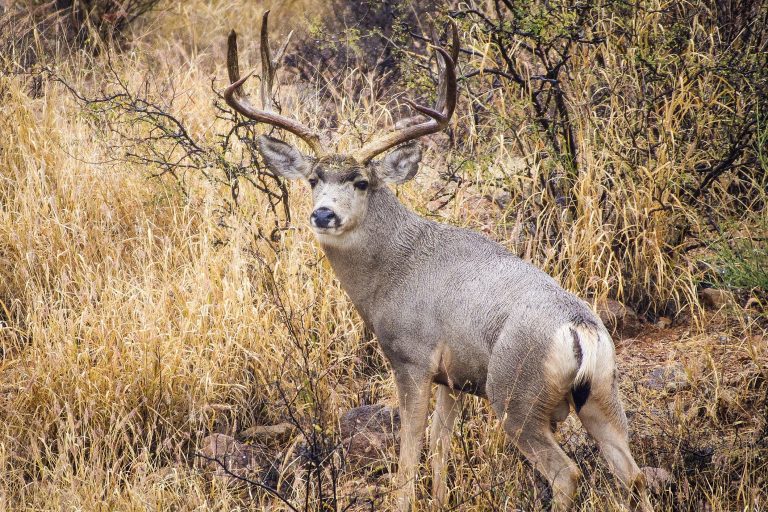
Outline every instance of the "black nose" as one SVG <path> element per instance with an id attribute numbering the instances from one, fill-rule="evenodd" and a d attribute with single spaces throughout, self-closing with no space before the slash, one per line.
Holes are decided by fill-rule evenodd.
<path id="1" fill-rule="evenodd" d="M 329 227 L 333 221 L 337 218 L 336 214 L 329 208 L 325 207 L 320 207 L 312 212 L 311 219 L 316 227 L 325 228 Z"/>

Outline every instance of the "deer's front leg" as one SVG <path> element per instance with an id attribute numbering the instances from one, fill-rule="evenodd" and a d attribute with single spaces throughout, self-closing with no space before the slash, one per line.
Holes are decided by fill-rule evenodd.
<path id="1" fill-rule="evenodd" d="M 394 483 L 397 508 L 400 512 L 406 512 L 410 511 L 415 500 L 415 488 L 416 472 L 419 461 L 424 438 L 429 403 L 431 384 L 431 376 L 418 368 L 405 368 L 395 369 L 395 376 L 397 387 L 401 420 L 399 461 L 397 474 Z"/>
<path id="2" fill-rule="evenodd" d="M 432 493 L 434 508 L 439 510 L 448 506 L 448 492 L 446 471 L 453 427 L 459 411 L 460 398 L 448 387 L 444 385 L 438 385 L 436 407 L 432 417 L 432 421 L 430 433 L 430 449 L 433 471 L 433 480 Z"/>

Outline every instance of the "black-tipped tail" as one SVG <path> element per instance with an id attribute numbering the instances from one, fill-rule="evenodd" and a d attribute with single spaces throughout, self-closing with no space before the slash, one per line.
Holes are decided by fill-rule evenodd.
<path id="1" fill-rule="evenodd" d="M 575 385 L 572 389 L 572 396 L 576 412 L 578 413 L 583 405 L 587 402 L 591 389 L 591 385 L 589 381 Z"/>

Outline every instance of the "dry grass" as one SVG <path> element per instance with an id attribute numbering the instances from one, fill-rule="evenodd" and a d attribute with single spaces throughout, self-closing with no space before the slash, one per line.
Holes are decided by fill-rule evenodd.
<path id="1" fill-rule="evenodd" d="M 300 424 L 332 442 L 339 413 L 361 403 L 396 400 L 387 367 L 303 224 L 310 207 L 304 185 L 292 186 L 290 196 L 295 226 L 273 243 L 257 234 L 271 231 L 274 220 L 261 193 L 243 186 L 238 208 L 223 210 L 229 188 L 188 172 L 186 198 L 171 178 L 147 179 L 151 169 L 113 158 L 123 141 L 84 109 L 59 82 L 46 82 L 39 97 L 31 97 L 25 76 L 0 75 L 0 350 L 0 510 L 282 510 L 280 503 L 266 492 L 225 485 L 194 463 L 199 441 L 211 432 L 237 433 L 254 424 L 277 423 L 293 413 Z M 538 184 L 549 162 L 535 159 L 520 173 L 520 156 L 499 138 L 449 158 L 452 164 L 473 156 L 464 169 L 469 178 L 501 177 L 513 194 L 503 211 L 483 197 L 498 191 L 484 183 L 449 185 L 456 198 L 441 209 L 432 201 L 447 163 L 432 152 L 419 180 L 400 189 L 402 200 L 420 212 L 483 231 L 557 276 L 566 287 L 590 297 L 638 297 L 641 289 L 658 304 L 672 303 L 694 322 L 667 331 L 647 327 L 640 338 L 624 340 L 619 349 L 624 395 L 632 416 L 633 448 L 641 464 L 669 468 L 675 482 L 654 496 L 660 510 L 763 510 L 768 506 L 766 406 L 768 355 L 764 322 L 737 308 L 705 316 L 695 296 L 701 271 L 694 260 L 677 259 L 667 251 L 678 218 L 703 222 L 663 186 L 694 160 L 675 159 L 686 150 L 678 148 L 652 168 L 628 168 L 606 189 L 606 173 L 615 173 L 617 146 L 604 141 L 622 138 L 621 104 L 614 115 L 593 123 L 585 105 L 577 127 L 585 172 L 573 183 L 578 206 L 575 218 L 565 219 Z M 130 47 L 113 60 L 117 72 L 136 88 L 149 76 L 174 82 L 173 110 L 200 141 L 213 140 L 223 121 L 215 121 L 210 77 L 222 85 L 225 34 L 233 27 L 246 36 L 244 44 L 253 54 L 260 11 L 246 2 L 174 2 L 133 29 Z M 462 415 L 461 436 L 455 437 L 451 484 L 463 510 L 541 510 L 546 489 L 508 445 L 486 403 L 469 399 Z M 618 510 L 614 483 L 571 422 L 562 431 L 569 450 L 587 470 L 592 482 L 582 489 L 582 510 Z M 98 91 L 104 58 L 75 53 L 56 64 L 58 74 L 81 91 Z M 377 509 L 386 506 L 386 476 L 340 474 L 341 506 L 369 494 Z M 677 393 L 655 392 L 638 385 L 651 369 L 674 360 L 683 364 L 692 386 Z M 386 125 L 391 105 L 369 101 L 363 93 L 359 104 L 335 103 L 339 118 L 357 117 L 364 126 Z M 297 14 L 312 2 L 274 2 L 274 25 L 284 31 L 305 22 Z M 682 107 L 671 105 L 661 133 L 675 131 L 675 114 L 697 105 L 680 90 Z M 282 92 L 287 110 L 313 91 L 297 86 Z M 454 123 L 471 138 L 476 130 L 469 115 L 460 115 Z M 302 115 L 317 123 L 322 105 L 314 98 Z M 594 76 L 586 55 L 574 57 L 587 82 Z M 618 239 L 634 240 L 618 256 L 612 244 Z M 554 243 L 550 235 L 571 221 L 573 227 Z M 616 74 L 617 88 L 631 86 L 633 78 Z M 510 88 L 504 109 L 520 108 Z M 656 212 L 660 193 L 671 209 Z"/>

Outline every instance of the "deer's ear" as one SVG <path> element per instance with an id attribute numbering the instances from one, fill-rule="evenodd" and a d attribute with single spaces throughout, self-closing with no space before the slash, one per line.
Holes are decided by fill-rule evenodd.
<path id="1" fill-rule="evenodd" d="M 379 162 L 375 169 L 378 177 L 384 181 L 390 183 L 401 184 L 413 178 L 418 170 L 419 165 L 422 155 L 420 146 L 415 143 L 411 143 L 400 147 L 390 152 Z"/>
<path id="2" fill-rule="evenodd" d="M 274 173 L 289 179 L 307 178 L 311 170 L 311 159 L 300 152 L 292 146 L 278 139 L 266 135 L 262 135 L 256 139 L 257 147 L 267 166 Z"/>

